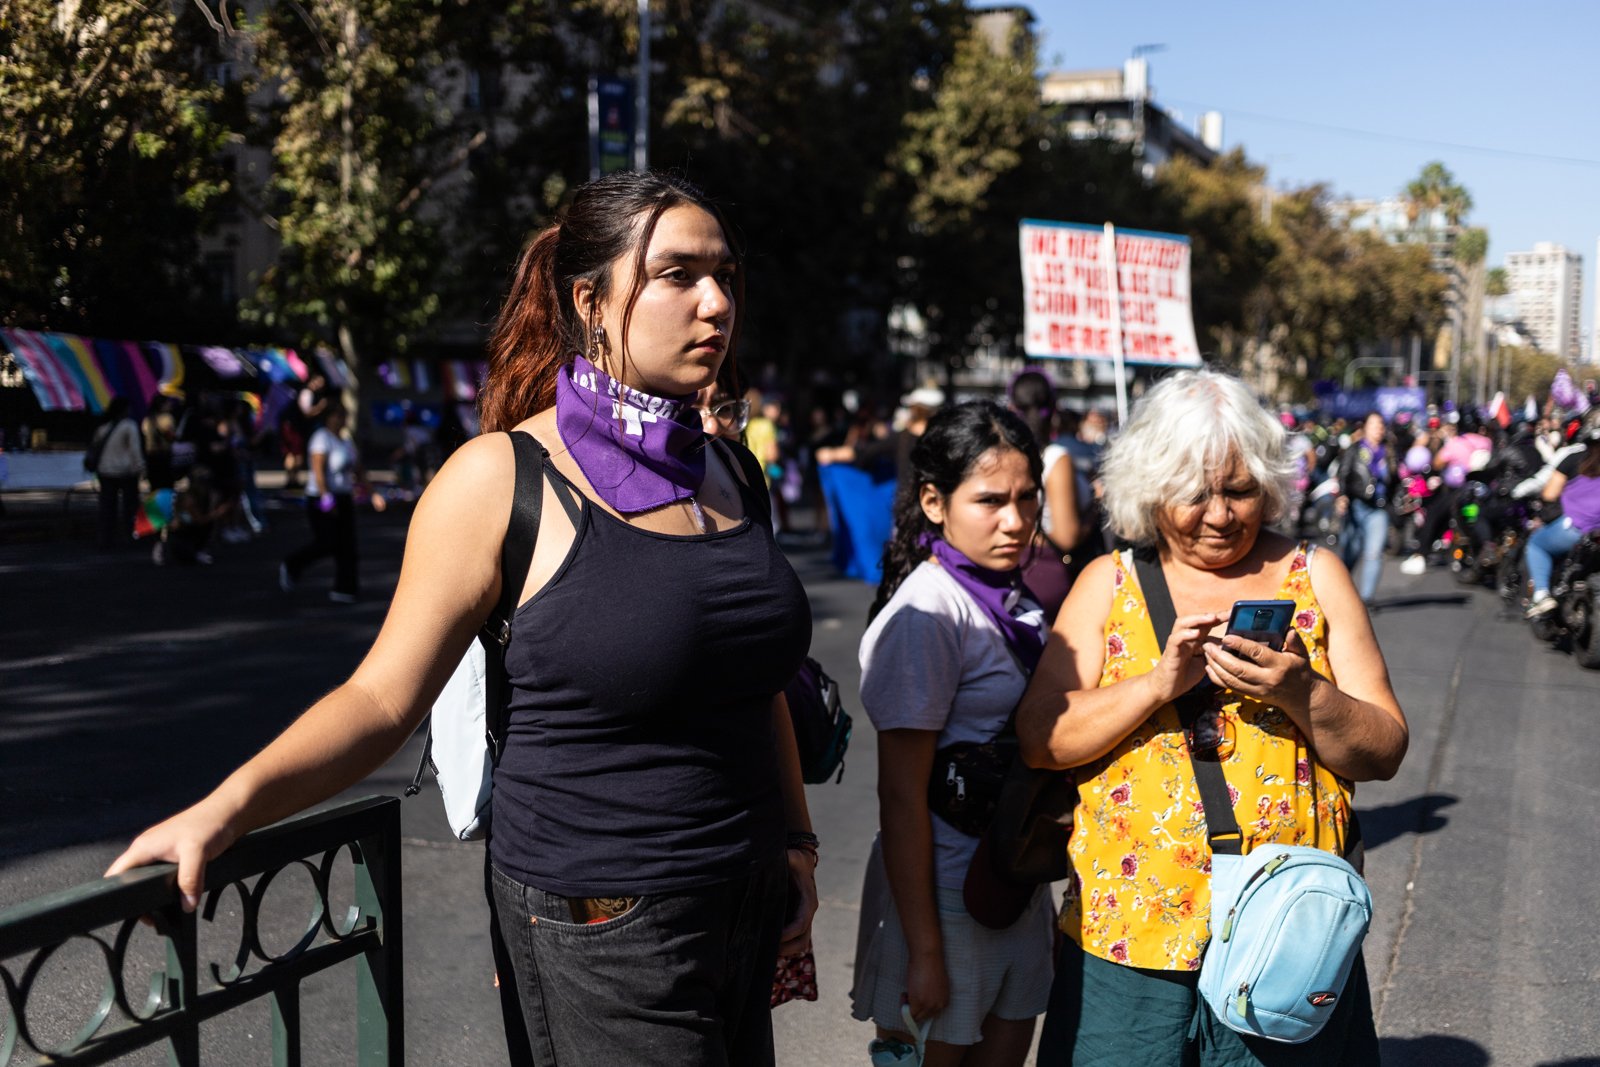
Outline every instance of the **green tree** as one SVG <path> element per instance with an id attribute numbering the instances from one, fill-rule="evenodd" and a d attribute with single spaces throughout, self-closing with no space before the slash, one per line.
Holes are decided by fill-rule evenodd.
<path id="1" fill-rule="evenodd" d="M 1039 183 L 1024 165 L 1037 150 L 1043 132 L 1032 46 L 1016 29 L 1007 48 L 995 50 L 984 35 L 969 29 L 958 37 L 953 55 L 927 107 L 906 114 L 904 135 L 892 157 L 897 183 L 907 196 L 906 226 L 900 243 L 911 265 L 901 273 L 902 296 L 918 305 L 929 329 L 930 353 L 950 361 L 980 345 L 1007 342 L 1018 333 L 1021 307 L 1016 238 L 1018 218 L 1037 209 Z"/>
<path id="2" fill-rule="evenodd" d="M 1505 267 L 1494 267 L 1487 272 L 1485 292 L 1486 296 L 1493 298 L 1502 297 L 1509 293 L 1508 276 Z"/>
<path id="3" fill-rule="evenodd" d="M 1453 229 L 1459 226 L 1474 205 L 1469 192 L 1455 180 L 1455 176 L 1442 162 L 1434 161 L 1425 165 L 1420 174 L 1405 186 L 1405 195 L 1408 205 L 1408 213 L 1413 225 L 1423 216 L 1435 210 L 1442 210 L 1448 227 Z"/>
<path id="4" fill-rule="evenodd" d="M 1251 164 L 1238 149 L 1207 164 L 1177 156 L 1158 171 L 1156 185 L 1164 203 L 1163 218 L 1151 221 L 1158 228 L 1189 236 L 1191 244 L 1191 286 L 1193 315 L 1200 344 L 1212 347 L 1225 363 L 1235 363 L 1241 344 L 1250 331 L 1249 308 L 1251 298 L 1265 279 L 1277 246 L 1262 219 L 1261 202 L 1267 195 L 1264 169 Z"/>
<path id="5" fill-rule="evenodd" d="M 131 0 L 85 0 L 76 4 L 12 2 L 0 6 L 0 165 L 0 225 L 5 235 L 5 255 L 0 258 L 0 322 L 120 336 L 171 336 L 203 300 L 196 265 L 199 233 L 228 185 L 217 157 L 226 133 L 214 114 L 224 95 L 199 70 L 195 12 Z"/>
<path id="6" fill-rule="evenodd" d="M 255 135 L 271 147 L 272 173 L 267 201 L 281 247 L 276 262 L 265 274 L 251 311 L 256 320 L 307 343 L 332 343 L 356 369 L 389 352 L 402 351 L 439 310 L 438 267 L 443 255 L 438 216 L 425 210 L 439 177 L 461 167 L 466 157 L 429 74 L 440 66 L 441 0 L 333 0 L 315 5 L 270 5 L 245 28 L 259 83 L 272 89 L 272 105 L 261 114 Z"/>

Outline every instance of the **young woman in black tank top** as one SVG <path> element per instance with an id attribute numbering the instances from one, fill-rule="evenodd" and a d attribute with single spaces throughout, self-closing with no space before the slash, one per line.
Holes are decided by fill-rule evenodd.
<path id="1" fill-rule="evenodd" d="M 692 185 L 656 174 L 619 173 L 579 188 L 562 220 L 525 248 L 492 340 L 490 372 L 480 399 L 484 434 L 456 451 L 418 503 L 394 600 L 379 637 L 356 673 L 200 803 L 143 833 L 108 871 L 173 860 L 189 906 L 199 897 L 205 865 L 242 834 L 330 797 L 385 763 L 411 735 L 500 595 L 499 559 L 515 483 L 509 431 L 531 434 L 547 451 L 546 501 L 532 563 L 522 589 L 506 665 L 514 688 L 507 742 L 495 775 L 489 879 L 496 914 L 496 957 L 513 1063 L 772 1063 L 768 998 L 776 957 L 809 948 L 816 852 L 783 688 L 808 650 L 811 620 L 803 589 L 771 538 L 759 474 L 737 445 L 707 445 L 691 396 L 730 371 L 743 271 L 719 211 Z"/>

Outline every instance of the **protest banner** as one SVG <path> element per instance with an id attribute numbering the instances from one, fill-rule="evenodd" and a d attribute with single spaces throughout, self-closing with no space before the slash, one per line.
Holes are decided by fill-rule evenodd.
<path id="1" fill-rule="evenodd" d="M 1175 235 L 1024 218 L 1019 228 L 1024 294 L 1024 351 L 1033 358 L 1108 360 L 1117 365 L 1119 416 L 1125 417 L 1124 363 L 1196 367 L 1202 362 L 1195 336 L 1190 306 L 1190 247 L 1187 238 Z"/>

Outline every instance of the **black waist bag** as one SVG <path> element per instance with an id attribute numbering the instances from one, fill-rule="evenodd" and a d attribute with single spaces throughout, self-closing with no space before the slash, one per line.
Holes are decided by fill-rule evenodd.
<path id="1" fill-rule="evenodd" d="M 962 833 L 974 837 L 982 836 L 993 822 L 1003 789 L 1013 765 L 1019 763 L 1017 739 L 1009 728 L 998 737 L 988 742 L 957 742 L 936 751 L 928 786 L 928 803 L 931 812 Z"/>

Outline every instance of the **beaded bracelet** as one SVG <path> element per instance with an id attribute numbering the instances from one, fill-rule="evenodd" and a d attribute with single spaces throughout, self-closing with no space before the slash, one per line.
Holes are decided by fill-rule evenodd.
<path id="1" fill-rule="evenodd" d="M 787 834 L 787 849 L 792 850 L 798 850 L 806 852 L 810 855 L 814 866 L 819 862 L 819 839 L 817 835 L 810 832 L 797 831 Z"/>

